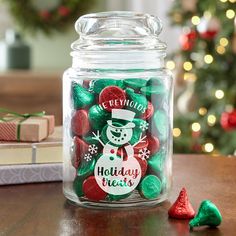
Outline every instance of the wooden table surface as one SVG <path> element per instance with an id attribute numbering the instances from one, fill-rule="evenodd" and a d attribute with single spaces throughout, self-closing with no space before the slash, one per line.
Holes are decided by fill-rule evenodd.
<path id="1" fill-rule="evenodd" d="M 175 235 L 179 236 L 190 235 L 223 236 L 221 235 L 231 236 L 236 235 L 236 158 L 187 155 L 179 155 L 174 157 L 173 170 L 174 177 L 173 182 L 173 186 L 169 200 L 155 207 L 138 209 L 106 210 L 96 210 L 73 206 L 67 202 L 62 193 L 62 184 L 58 183 L 36 184 L 0 187 L 0 235 L 29 236 L 55 236 L 53 235 L 66 236 L 74 235 L 83 236 L 133 236 L 170 236 Z M 201 201 L 205 199 L 210 199 L 217 205 L 221 212 L 223 217 L 223 221 L 220 227 L 214 229 L 205 227 L 189 232 L 188 220 L 178 220 L 168 219 L 167 211 L 171 204 L 176 198 L 182 186 L 187 188 L 188 194 L 194 208 L 197 209 Z"/>

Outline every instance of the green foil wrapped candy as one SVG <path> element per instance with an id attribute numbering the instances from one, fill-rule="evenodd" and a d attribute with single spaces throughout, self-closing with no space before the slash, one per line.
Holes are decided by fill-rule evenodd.
<path id="1" fill-rule="evenodd" d="M 95 93 L 99 94 L 105 87 L 110 86 L 117 86 L 121 88 L 123 88 L 123 80 L 107 79 L 97 79 L 96 81 L 95 79 L 93 83 L 90 84 L 92 84 L 92 88 L 91 88 Z"/>
<path id="2" fill-rule="evenodd" d="M 89 110 L 88 115 L 90 123 L 93 128 L 97 130 L 101 130 L 104 126 L 105 125 L 107 124 L 107 120 L 110 119 L 111 115 L 111 113 L 110 113 L 105 110 L 100 106 L 98 105 L 93 105 Z"/>
<path id="3" fill-rule="evenodd" d="M 166 92 L 166 91 L 165 87 L 162 85 L 158 86 L 149 86 L 143 87 L 142 86 L 141 91 L 145 96 L 152 97 L 150 96 L 155 95 L 164 96 Z"/>
<path id="4" fill-rule="evenodd" d="M 77 175 L 79 178 L 83 178 L 84 179 L 93 174 L 93 173 L 95 166 L 96 160 L 97 159 L 93 158 L 92 159 L 87 161 L 85 160 L 82 161 L 77 171 Z"/>
<path id="5" fill-rule="evenodd" d="M 149 199 L 153 199 L 157 198 L 160 194 L 162 189 L 162 184 L 158 177 L 157 177 L 154 175 L 146 175 L 142 180 L 139 186 L 139 189 L 140 193 L 144 198 Z"/>
<path id="6" fill-rule="evenodd" d="M 197 215 L 189 222 L 190 229 L 192 229 L 194 227 L 202 226 L 206 225 L 211 227 L 215 227 L 221 224 L 222 220 L 222 217 L 220 212 L 216 206 L 217 205 L 213 204 L 210 200 L 204 200 L 201 204 L 198 211 Z"/>
<path id="7" fill-rule="evenodd" d="M 150 98 L 151 101 L 155 101 L 153 104 L 155 108 L 156 109 L 160 109 L 160 107 L 163 107 L 163 103 L 167 100 L 168 101 L 169 94 L 169 90 L 168 86 L 165 85 L 164 81 L 159 78 L 152 78 L 148 80 L 147 85 L 146 87 L 142 88 L 141 92 Z"/>
<path id="8" fill-rule="evenodd" d="M 130 141 L 130 145 L 131 143 L 132 145 L 138 142 L 141 137 L 142 139 L 142 134 L 147 131 L 148 127 L 149 127 L 149 123 L 144 120 L 138 118 L 134 118 L 136 119 L 133 119 L 133 124 L 134 122 L 135 126 L 133 129 L 133 133 L 132 137 Z"/>
<path id="9" fill-rule="evenodd" d="M 147 81 L 145 79 L 131 78 L 129 79 L 125 79 L 124 82 L 125 85 L 134 89 L 139 89 L 145 86 L 146 86 Z"/>
<path id="10" fill-rule="evenodd" d="M 82 188 L 83 182 L 84 180 L 85 179 L 77 176 L 76 177 L 74 180 L 73 184 L 73 188 L 77 196 L 80 197 L 84 195 Z"/>
<path id="11" fill-rule="evenodd" d="M 145 112 L 148 105 L 148 103 L 147 99 L 144 95 L 137 93 L 135 93 L 133 89 L 129 88 L 128 88 L 125 90 L 128 97 L 130 101 L 129 100 L 129 104 L 127 104 L 127 109 L 134 111 L 136 114 L 136 116 L 138 116 Z"/>
<path id="12" fill-rule="evenodd" d="M 152 121 L 154 123 L 154 127 L 155 127 L 158 133 L 158 137 L 160 141 L 166 141 L 169 135 L 169 119 L 165 111 L 161 110 L 157 110 L 154 114 Z"/>
<path id="13" fill-rule="evenodd" d="M 94 94 L 91 93 L 84 88 L 80 85 L 74 82 L 72 84 L 72 97 L 74 108 L 77 109 L 83 108 L 90 105 L 94 102 Z"/>
<path id="14" fill-rule="evenodd" d="M 162 174 L 164 167 L 165 160 L 166 156 L 166 152 L 163 150 L 161 150 L 155 154 L 148 159 L 148 168 L 150 173 L 160 176 L 162 176 Z"/>

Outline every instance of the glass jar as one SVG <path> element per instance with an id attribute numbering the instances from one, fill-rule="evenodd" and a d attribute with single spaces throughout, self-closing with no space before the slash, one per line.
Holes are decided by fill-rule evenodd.
<path id="1" fill-rule="evenodd" d="M 73 60 L 72 67 L 65 71 L 63 78 L 64 168 L 63 190 L 66 197 L 77 204 L 87 206 L 110 207 L 144 206 L 156 204 L 163 201 L 167 198 L 171 184 L 172 160 L 172 104 L 173 82 L 170 72 L 164 68 L 164 58 L 166 54 L 166 45 L 158 39 L 162 26 L 160 20 L 154 16 L 130 12 L 106 12 L 84 15 L 77 20 L 75 27 L 80 36 L 72 45 L 72 54 Z"/>

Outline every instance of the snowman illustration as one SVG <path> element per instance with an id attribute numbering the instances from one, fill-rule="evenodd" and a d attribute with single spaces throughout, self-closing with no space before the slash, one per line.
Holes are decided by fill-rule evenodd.
<path id="1" fill-rule="evenodd" d="M 113 109 L 112 112 L 112 120 L 108 120 L 107 122 L 108 126 L 106 132 L 107 137 L 109 141 L 105 144 L 104 144 L 100 138 L 99 130 L 98 132 L 97 130 L 97 134 L 93 133 L 94 137 L 92 138 L 98 140 L 104 148 L 103 149 L 103 154 L 106 154 L 112 156 L 117 156 L 119 148 L 120 147 L 124 145 L 124 148 L 127 155 L 127 158 L 132 157 L 134 156 L 134 152 L 133 147 L 140 143 L 141 142 L 146 138 L 146 136 L 142 137 L 140 136 L 139 140 L 135 143 L 132 146 L 129 142 L 131 139 L 133 135 L 133 129 L 136 125 L 132 122 L 135 116 L 135 113 L 129 110 L 123 109 Z M 117 126 L 117 122 L 118 120 L 127 122 L 125 125 L 121 126 Z M 121 153 L 118 154 L 120 154 L 122 158 L 124 158 L 124 154 L 121 148 Z M 114 121 L 115 118 L 115 123 Z"/>
<path id="2" fill-rule="evenodd" d="M 106 135 L 109 141 L 105 144 L 100 138 L 99 130 L 97 134 L 93 133 L 94 137 L 92 138 L 99 141 L 103 147 L 103 154 L 98 160 L 95 166 L 94 174 L 97 182 L 100 187 L 106 192 L 115 195 L 120 195 L 128 193 L 134 190 L 137 186 L 141 178 L 141 167 L 138 161 L 134 156 L 134 151 L 133 147 L 135 146 L 146 138 L 146 136 L 140 137 L 138 141 L 132 145 L 129 142 L 133 135 L 133 129 L 136 125 L 132 122 L 136 113 L 125 109 L 112 109 L 112 119 L 107 121 L 108 127 L 107 125 Z M 122 122 L 127 124 L 121 125 Z M 117 158 L 120 156 L 122 158 Z"/>

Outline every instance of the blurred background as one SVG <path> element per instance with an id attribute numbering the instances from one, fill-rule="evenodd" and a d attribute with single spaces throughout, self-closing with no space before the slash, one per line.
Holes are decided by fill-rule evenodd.
<path id="1" fill-rule="evenodd" d="M 175 117 L 173 133 L 174 137 L 174 151 L 180 153 L 203 153 L 234 155 L 236 151 L 236 46 L 236 22 L 235 18 L 236 6 L 236 0 L 168 0 L 164 1 L 158 0 L 72 0 L 68 1 L 62 0 L 10 0 L 0 0 L 0 107 L 4 107 L 21 113 L 45 110 L 49 114 L 54 114 L 56 118 L 56 125 L 62 125 L 61 98 L 61 78 L 63 71 L 71 65 L 70 44 L 78 38 L 74 28 L 74 22 L 82 14 L 93 12 L 115 10 L 126 10 L 150 13 L 159 16 L 163 23 L 163 31 L 160 38 L 168 44 L 168 55 L 165 66 L 175 74 Z"/>

